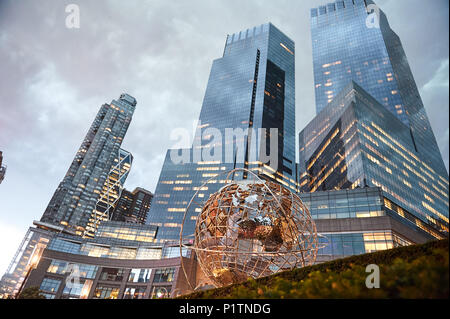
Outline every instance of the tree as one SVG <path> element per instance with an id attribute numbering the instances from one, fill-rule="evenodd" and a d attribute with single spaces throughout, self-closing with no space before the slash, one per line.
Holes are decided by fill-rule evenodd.
<path id="1" fill-rule="evenodd" d="M 30 288 L 26 288 L 23 290 L 22 291 L 18 297 L 18 299 L 46 299 L 41 293 L 40 289 L 37 287 L 28 287 Z"/>

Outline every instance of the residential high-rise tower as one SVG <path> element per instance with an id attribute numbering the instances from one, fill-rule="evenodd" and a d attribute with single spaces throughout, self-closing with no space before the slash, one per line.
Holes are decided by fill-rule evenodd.
<path id="1" fill-rule="evenodd" d="M 119 154 L 122 142 L 132 118 L 136 104 L 136 100 L 128 94 L 122 94 L 120 98 L 102 106 L 99 111 L 62 182 L 60 183 L 42 217 L 40 222 L 49 225 L 63 226 L 65 230 L 83 236 L 92 220 L 92 216 L 97 207 L 99 199 L 112 168 L 121 161 Z"/>

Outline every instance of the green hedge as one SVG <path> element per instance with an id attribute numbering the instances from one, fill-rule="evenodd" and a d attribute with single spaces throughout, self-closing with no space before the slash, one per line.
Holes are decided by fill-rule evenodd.
<path id="1" fill-rule="evenodd" d="M 243 283 L 220 288 L 196 292 L 179 298 L 188 299 L 231 298 L 243 299 L 248 298 L 405 298 L 449 298 L 449 240 L 441 240 L 424 244 L 396 248 L 363 255 L 359 255 L 280 273 L 255 280 L 249 280 Z M 380 267 L 380 289 L 368 289 L 365 284 L 366 277 L 370 274 L 365 272 L 366 266 L 373 263 Z"/>

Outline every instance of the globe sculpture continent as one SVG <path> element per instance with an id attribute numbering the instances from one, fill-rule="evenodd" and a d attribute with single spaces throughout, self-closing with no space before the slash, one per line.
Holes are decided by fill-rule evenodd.
<path id="1" fill-rule="evenodd" d="M 313 264 L 317 254 L 317 233 L 315 225 L 308 210 L 298 196 L 279 184 L 259 179 L 255 180 L 231 183 L 223 187 L 209 198 L 203 206 L 197 218 L 193 248 L 196 252 L 200 266 L 205 274 L 215 286 L 219 287 L 243 281 L 249 278 L 258 278 L 286 270 Z"/>

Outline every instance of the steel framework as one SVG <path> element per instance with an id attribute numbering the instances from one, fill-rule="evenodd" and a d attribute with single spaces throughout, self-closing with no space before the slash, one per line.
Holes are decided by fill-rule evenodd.
<path id="1" fill-rule="evenodd" d="M 112 167 L 103 186 L 103 188 L 99 198 L 96 204 L 96 207 L 91 216 L 90 222 L 86 228 L 84 236 L 90 237 L 94 236 L 100 222 L 108 220 L 111 218 L 111 214 L 110 214 L 115 207 L 121 195 L 123 189 L 123 185 L 131 168 L 132 160 L 132 154 L 122 149 L 119 149 L 117 164 Z"/>

